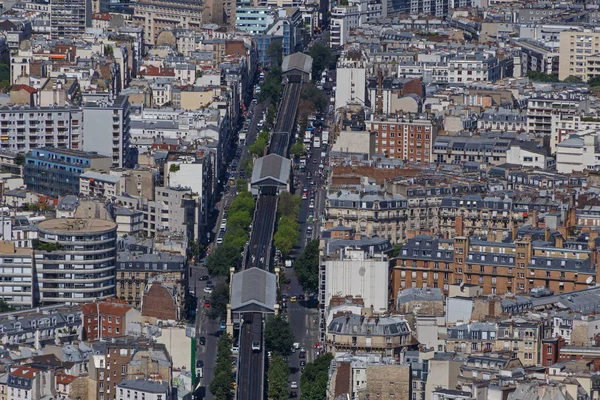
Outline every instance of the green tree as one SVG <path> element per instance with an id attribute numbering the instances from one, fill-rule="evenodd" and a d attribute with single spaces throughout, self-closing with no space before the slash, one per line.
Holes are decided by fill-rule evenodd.
<path id="1" fill-rule="evenodd" d="M 534 81 L 543 82 L 559 82 L 558 75 L 554 74 L 547 74 L 540 72 L 533 71 L 529 71 L 526 76 L 530 79 Z"/>
<path id="2" fill-rule="evenodd" d="M 319 356 L 312 362 L 306 364 L 304 372 L 301 377 L 300 385 L 301 393 L 300 400 L 321 400 L 326 397 L 326 393 L 328 380 L 329 367 L 333 358 L 332 354 L 328 353 Z"/>
<path id="3" fill-rule="evenodd" d="M 245 211 L 252 213 L 254 209 L 255 205 L 255 201 L 251 193 L 247 191 L 238 194 L 234 201 L 232 203 L 229 209 L 228 214 L 234 213 L 240 210 Z"/>
<path id="4" fill-rule="evenodd" d="M 18 153 L 15 157 L 15 164 L 17 165 L 21 165 L 21 166 L 25 164 L 26 158 L 25 154 L 21 153 Z"/>
<path id="5" fill-rule="evenodd" d="M 228 276 L 230 267 L 236 267 L 240 261 L 241 255 L 240 256 L 241 249 L 238 247 L 224 240 L 223 244 L 217 247 L 209 256 L 206 262 L 206 266 L 210 274 L 214 276 L 215 275 Z"/>
<path id="6" fill-rule="evenodd" d="M 248 151 L 249 153 L 258 157 L 262 157 L 264 155 L 266 146 L 267 146 L 267 142 L 263 137 L 259 136 L 254 142 L 253 144 L 248 147 Z"/>
<path id="7" fill-rule="evenodd" d="M 241 253 L 245 244 L 248 240 L 248 233 L 243 229 L 229 229 L 223 238 L 223 243 L 227 243 L 228 245 L 237 249 Z"/>
<path id="8" fill-rule="evenodd" d="M 569 76 L 563 80 L 563 82 L 568 83 L 582 83 L 582 79 L 581 78 L 576 76 L 571 75 Z"/>
<path id="9" fill-rule="evenodd" d="M 313 106 L 316 111 L 320 113 L 326 111 L 329 104 L 328 100 L 326 96 L 322 90 L 319 90 L 313 82 L 308 83 L 303 85 L 301 95 L 301 99 L 310 102 Z"/>
<path id="10" fill-rule="evenodd" d="M 298 158 L 302 156 L 307 154 L 307 150 L 302 141 L 298 140 L 291 146 L 290 151 L 290 153 L 293 157 Z"/>
<path id="11" fill-rule="evenodd" d="M 252 157 L 249 157 L 244 159 L 241 164 L 241 170 L 243 170 L 246 172 L 246 176 L 251 176 L 253 169 L 253 163 L 254 161 Z M 247 191 L 247 186 L 246 189 Z"/>
<path id="12" fill-rule="evenodd" d="M 290 324 L 279 315 L 269 318 L 265 324 L 264 337 L 266 349 L 275 353 L 279 353 L 283 356 L 289 356 L 294 342 L 294 333 Z"/>
<path id="13" fill-rule="evenodd" d="M 397 257 L 399 253 L 403 246 L 402 244 L 394 244 L 392 248 L 392 257 Z"/>
<path id="14" fill-rule="evenodd" d="M 302 254 L 294 263 L 294 270 L 300 284 L 306 292 L 314 292 L 318 291 L 319 255 L 319 244 L 318 240 L 313 240 L 307 244 Z"/>
<path id="15" fill-rule="evenodd" d="M 238 194 L 243 192 L 247 192 L 248 190 L 248 185 L 247 187 L 248 182 L 247 179 L 239 178 L 236 181 L 236 190 Z"/>
<path id="16" fill-rule="evenodd" d="M 274 236 L 274 244 L 282 253 L 285 256 L 289 254 L 298 241 L 299 237 L 299 225 L 296 219 L 298 217 L 288 216 L 282 216 L 279 220 L 277 228 L 277 231 Z"/>
<path id="17" fill-rule="evenodd" d="M 600 76 L 599 76 L 589 79 L 587 83 L 591 86 L 594 87 L 600 86 Z"/>
<path id="18" fill-rule="evenodd" d="M 275 103 L 271 103 L 268 108 L 267 113 L 265 120 L 267 126 L 272 126 L 276 116 L 276 108 L 274 104 Z"/>
<path id="19" fill-rule="evenodd" d="M 271 42 L 267 50 L 267 56 L 270 61 L 272 67 L 281 67 L 282 62 L 283 58 L 283 51 L 282 40 L 275 39 L 271 41 Z"/>
<path id="20" fill-rule="evenodd" d="M 214 319 L 225 319 L 227 315 L 227 305 L 229 301 L 229 289 L 227 284 L 221 283 L 215 287 L 211 295 L 210 300 L 211 300 L 210 317 Z"/>
<path id="21" fill-rule="evenodd" d="M 278 201 L 278 212 L 280 216 L 287 216 L 292 217 L 296 220 L 300 211 L 301 205 L 302 200 L 300 196 L 292 194 L 288 191 L 280 193 Z"/>
<path id="22" fill-rule="evenodd" d="M 228 334 L 223 334 L 217 343 L 217 358 L 215 364 L 214 376 L 212 381 L 210 382 L 209 389 L 216 399 L 221 400 L 226 400 L 230 398 L 231 394 L 232 384 L 234 377 L 231 367 L 232 361 L 231 346 L 232 348 L 232 337 Z"/>
<path id="23" fill-rule="evenodd" d="M 309 54 L 313 58 L 312 71 L 312 76 L 314 80 L 320 79 L 323 71 L 328 68 L 332 60 L 331 49 L 327 45 L 327 44 L 321 41 L 314 44 L 310 49 Z"/>
<path id="24" fill-rule="evenodd" d="M 276 66 L 272 67 L 266 77 L 265 81 L 261 87 L 261 91 L 258 99 L 262 102 L 267 102 L 275 104 L 278 104 L 281 94 L 282 87 L 281 82 L 281 68 Z"/>
<path id="25" fill-rule="evenodd" d="M 348 6 L 349 4 L 348 0 L 340 0 L 340 1 L 339 5 L 342 6 Z"/>
<path id="26" fill-rule="evenodd" d="M 7 303 L 2 299 L 0 299 L 0 313 L 14 311 L 15 309 L 15 308 Z"/>
<path id="27" fill-rule="evenodd" d="M 289 373 L 289 368 L 283 357 L 277 353 L 273 355 L 269 364 L 268 375 L 268 398 L 271 400 L 287 400 L 289 397 L 289 389 L 288 385 Z"/>
<path id="28" fill-rule="evenodd" d="M 243 210 L 244 209 L 239 209 L 234 212 L 228 213 L 228 219 L 227 223 L 229 229 L 240 229 L 247 230 L 252 221 L 251 209 Z"/>

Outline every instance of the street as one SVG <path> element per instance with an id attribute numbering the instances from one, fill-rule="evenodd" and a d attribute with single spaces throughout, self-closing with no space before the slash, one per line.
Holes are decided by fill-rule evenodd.
<path id="1" fill-rule="evenodd" d="M 202 399 L 211 400 L 215 398 L 208 388 L 209 384 L 214 376 L 214 368 L 216 357 L 217 341 L 220 333 L 219 322 L 208 317 L 209 309 L 204 307 L 203 303 L 205 299 L 210 299 L 210 294 L 204 293 L 206 281 L 200 281 L 200 277 L 209 273 L 201 262 L 190 266 L 190 291 L 194 290 L 198 301 L 197 306 L 196 325 L 196 359 L 204 361 L 203 376 L 200 380 L 201 385 L 205 389 L 199 393 L 206 393 Z M 257 125 L 265 108 L 264 104 L 258 104 L 249 108 L 253 110 L 252 121 L 249 126 L 245 144 L 242 148 L 238 169 L 242 166 L 245 159 L 251 156 L 247 153 L 246 148 L 253 143 L 257 136 L 258 130 Z M 236 195 L 236 188 L 225 183 L 224 192 L 221 198 L 217 220 L 213 229 L 214 237 L 218 234 L 222 220 L 225 214 L 225 206 L 231 204 Z M 224 283 L 224 277 L 210 277 L 215 286 Z M 206 345 L 200 345 L 199 337 L 205 337 Z M 213 241 L 210 246 L 212 252 L 218 245 Z"/>
<path id="2" fill-rule="evenodd" d="M 296 193 L 300 196 L 304 187 L 308 188 L 309 194 L 313 189 L 315 193 L 315 205 L 313 209 L 309 208 L 310 200 L 310 194 L 307 199 L 302 201 L 299 217 L 300 225 L 300 237 L 298 247 L 293 250 L 292 257 L 297 258 L 303 251 L 308 240 L 317 239 L 319 235 L 319 217 L 324 210 L 325 198 L 323 187 L 324 182 L 319 173 L 319 162 L 315 163 L 311 160 L 321 160 L 321 148 L 312 148 L 308 149 L 310 156 L 304 172 L 296 171 L 294 176 L 300 181 Z M 318 311 L 316 303 L 308 298 L 304 301 L 288 302 L 288 319 L 295 334 L 295 341 L 307 350 L 306 362 L 314 361 L 315 355 L 314 346 L 318 339 Z M 285 275 L 290 278 L 290 283 L 282 288 L 282 293 L 288 294 L 288 298 L 295 295 L 304 294 L 304 292 L 291 268 L 285 268 Z M 301 373 L 300 360 L 296 351 L 289 359 L 290 373 L 289 381 L 300 383 Z M 315 214 L 312 222 L 308 222 L 308 217 L 310 210 Z M 307 227 L 312 225 L 312 232 L 307 234 Z M 314 180 L 314 185 L 309 184 Z M 300 395 L 299 388 L 296 392 Z"/>

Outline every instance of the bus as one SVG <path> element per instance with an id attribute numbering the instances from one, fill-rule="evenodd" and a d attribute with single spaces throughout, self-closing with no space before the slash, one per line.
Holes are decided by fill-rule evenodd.
<path id="1" fill-rule="evenodd" d="M 261 351 L 262 333 L 262 322 L 260 316 L 255 315 L 252 322 L 252 341 L 251 343 L 252 351 Z"/>
<path id="2" fill-rule="evenodd" d="M 320 148 L 321 144 L 321 140 L 319 136 L 315 135 L 313 141 L 314 139 L 313 146 L 315 148 Z"/>

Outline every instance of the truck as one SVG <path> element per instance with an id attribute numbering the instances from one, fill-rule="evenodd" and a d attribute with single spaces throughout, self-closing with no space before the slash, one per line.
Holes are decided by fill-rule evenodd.
<path id="1" fill-rule="evenodd" d="M 322 137 L 322 141 L 323 145 L 328 145 L 329 143 L 329 132 L 327 131 L 323 131 L 321 135 Z"/>
<path id="2" fill-rule="evenodd" d="M 315 148 L 319 148 L 321 145 L 321 141 L 320 137 L 319 137 L 315 135 L 314 138 L 313 147 Z"/>
<path id="3" fill-rule="evenodd" d="M 304 137 L 303 143 L 307 146 L 311 146 L 310 145 L 312 141 L 312 132 L 308 131 L 306 131 Z"/>
<path id="4" fill-rule="evenodd" d="M 246 132 L 247 131 L 243 130 L 241 132 L 240 130 L 238 137 L 239 145 L 243 146 L 245 144 L 246 138 Z"/>

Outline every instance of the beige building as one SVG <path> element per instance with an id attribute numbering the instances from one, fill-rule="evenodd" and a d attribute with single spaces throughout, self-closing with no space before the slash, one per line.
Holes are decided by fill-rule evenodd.
<path id="1" fill-rule="evenodd" d="M 159 34 L 164 30 L 178 28 L 199 30 L 202 24 L 203 16 L 203 6 L 201 2 L 194 3 L 190 2 L 179 2 L 175 0 L 143 0 L 136 3 L 134 9 L 133 22 L 139 26 L 144 28 L 145 36 L 145 42 L 148 44 L 155 44 Z"/>
<path id="2" fill-rule="evenodd" d="M 109 174 L 92 171 L 87 171 L 81 175 L 79 180 L 80 184 L 80 192 L 83 196 L 90 197 L 112 198 L 121 194 L 120 177 Z"/>
<path id="3" fill-rule="evenodd" d="M 496 347 L 496 351 L 512 351 L 523 365 L 537 365 L 540 361 L 540 353 L 543 327 L 539 323 L 534 321 L 514 320 L 507 320 L 498 324 L 498 329 Z"/>
<path id="4" fill-rule="evenodd" d="M 185 110 L 197 110 L 205 107 L 210 104 L 215 97 L 219 94 L 221 88 L 213 88 L 203 87 L 199 88 L 190 86 L 180 92 L 180 107 Z"/>
<path id="5" fill-rule="evenodd" d="M 570 76 L 574 76 L 579 78 L 585 82 L 596 76 L 600 76 L 600 59 L 597 55 L 600 51 L 600 32 L 589 29 L 585 29 L 582 31 L 573 31 L 575 30 L 564 31 L 560 33 L 559 59 L 559 78 L 561 81 Z"/>

